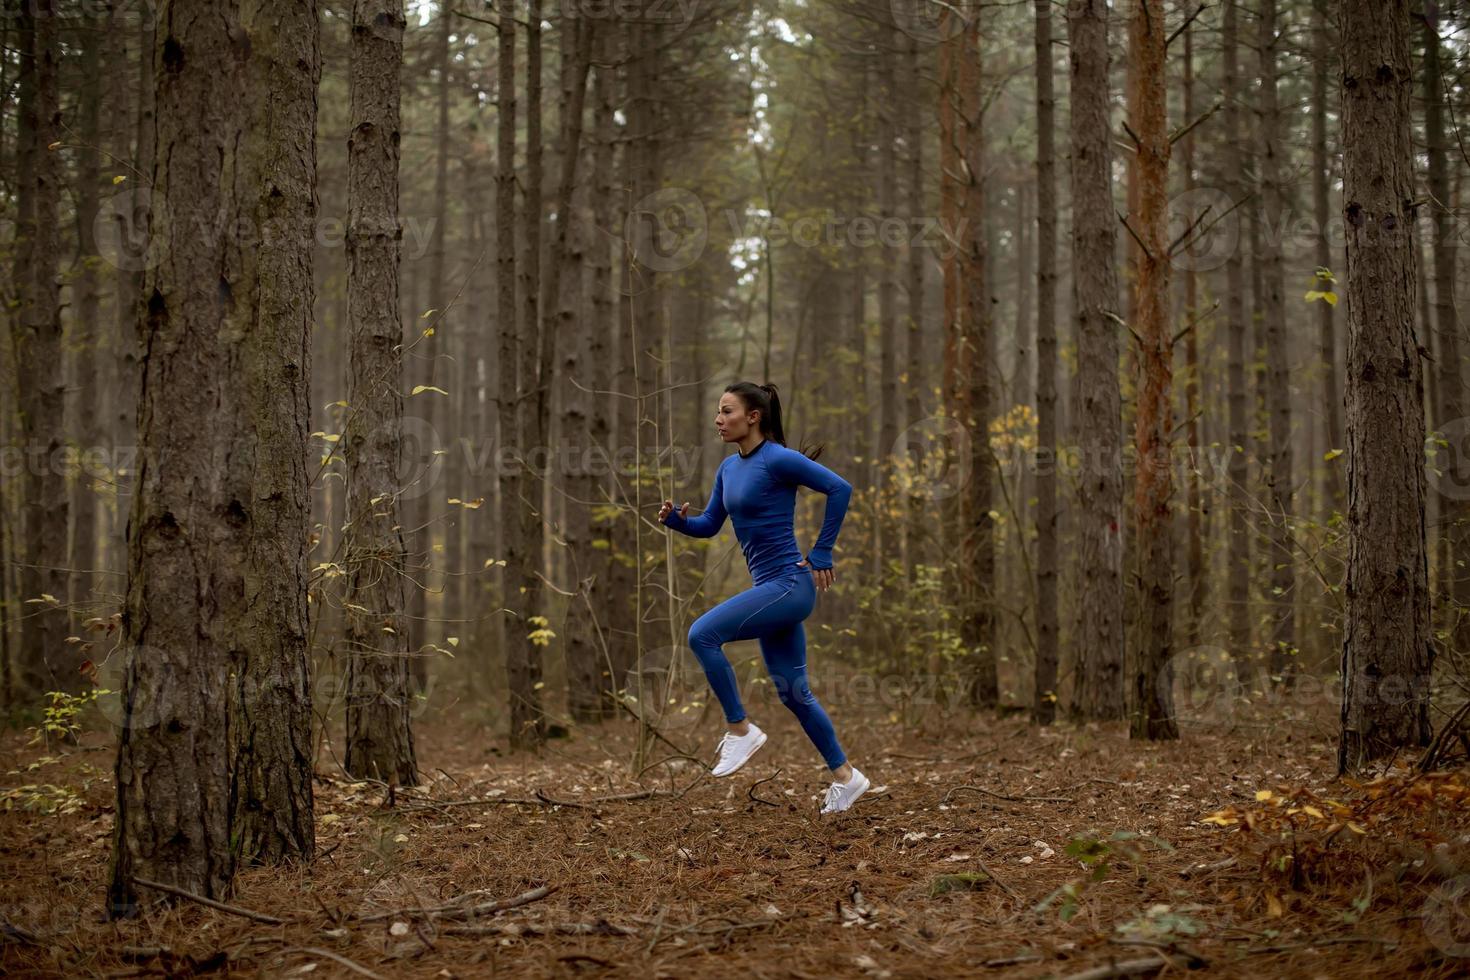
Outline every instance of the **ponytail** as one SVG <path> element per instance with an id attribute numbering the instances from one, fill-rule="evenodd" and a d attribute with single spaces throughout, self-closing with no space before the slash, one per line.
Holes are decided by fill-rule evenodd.
<path id="1" fill-rule="evenodd" d="M 773 384 L 757 384 L 743 381 L 730 384 L 724 391 L 737 395 L 748 411 L 760 411 L 759 428 L 767 437 L 781 446 L 786 446 L 778 388 Z M 820 445 L 809 449 L 803 444 L 800 451 L 814 461 L 821 453 L 824 448 Z"/>

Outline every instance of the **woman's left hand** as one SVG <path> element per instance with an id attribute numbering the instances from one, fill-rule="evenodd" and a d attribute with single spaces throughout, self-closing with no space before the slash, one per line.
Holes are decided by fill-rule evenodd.
<path id="1" fill-rule="evenodd" d="M 827 568 L 829 569 L 811 569 L 815 586 L 820 591 L 825 591 L 830 588 L 835 581 L 835 569 Z M 809 567 L 806 558 L 798 563 L 798 567 Z"/>

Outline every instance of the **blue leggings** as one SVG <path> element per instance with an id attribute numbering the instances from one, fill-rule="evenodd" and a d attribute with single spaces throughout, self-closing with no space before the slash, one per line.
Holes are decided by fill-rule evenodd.
<path id="1" fill-rule="evenodd" d="M 746 718 L 739 694 L 735 673 L 721 646 L 726 642 L 758 638 L 767 669 L 782 703 L 793 712 L 831 770 L 839 768 L 847 760 L 826 713 L 810 689 L 806 669 L 806 640 L 803 622 L 815 607 L 816 591 L 810 570 L 798 569 L 789 576 L 765 582 L 739 594 L 708 611 L 692 624 L 687 637 L 730 724 Z"/>

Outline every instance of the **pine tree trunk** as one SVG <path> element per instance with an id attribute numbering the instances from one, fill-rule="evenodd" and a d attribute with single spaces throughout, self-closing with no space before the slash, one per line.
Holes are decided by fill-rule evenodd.
<path id="1" fill-rule="evenodd" d="M 1056 406 L 1057 399 L 1056 262 L 1057 211 L 1055 141 L 1055 101 L 1053 71 L 1051 0 L 1035 0 L 1035 42 L 1037 126 L 1037 291 L 1036 314 L 1037 359 L 1036 378 L 1037 427 L 1036 506 L 1037 547 L 1036 594 L 1037 647 L 1034 684 L 1033 720 L 1040 725 L 1050 725 L 1056 716 L 1058 668 Z"/>
<path id="2" fill-rule="evenodd" d="M 99 18 L 87 18 L 83 44 L 83 77 L 80 98 L 80 133 L 84 145 L 78 155 L 76 199 L 79 261 L 74 283 L 75 315 L 68 345 L 76 359 L 75 389 L 80 403 L 73 406 L 74 434 L 80 448 L 80 468 L 72 487 L 74 520 L 69 564 L 72 569 L 69 606 L 73 609 L 97 592 L 98 545 L 99 541 L 98 508 L 100 486 L 93 481 L 97 474 L 91 461 L 95 450 L 103 444 L 103 415 L 92 408 L 101 400 L 99 363 L 106 357 L 99 328 L 101 267 L 94 231 L 100 209 L 101 149 L 101 72 L 105 22 Z M 77 631 L 77 617 L 73 614 L 70 626 L 73 633 Z"/>
<path id="3" fill-rule="evenodd" d="M 1226 598 L 1229 644 L 1238 686 L 1248 691 L 1254 681 L 1255 667 L 1252 656 L 1252 626 L 1250 616 L 1251 537 L 1248 519 L 1249 495 L 1249 455 L 1246 449 L 1251 432 L 1250 397 L 1247 376 L 1246 280 L 1242 244 L 1229 249 L 1226 259 L 1227 405 L 1229 459 L 1227 469 L 1229 511 L 1227 555 Z M 1247 137 L 1241 101 L 1244 97 L 1238 60 L 1239 2 L 1225 0 L 1222 39 L 1222 85 L 1226 107 L 1226 136 L 1222 153 L 1220 178 L 1233 203 L 1244 200 L 1246 192 L 1239 177 L 1244 168 L 1240 146 Z"/>
<path id="4" fill-rule="evenodd" d="M 1328 19 L 1327 0 L 1313 0 L 1312 147 L 1313 172 L 1312 185 L 1315 225 L 1324 232 L 1316 236 L 1315 255 L 1318 266 L 1336 272 L 1330 238 L 1326 231 L 1330 217 L 1331 167 L 1328 154 L 1327 122 L 1329 117 L 1328 78 L 1335 65 L 1336 55 L 1332 47 L 1333 31 Z M 1335 331 L 1335 306 L 1319 301 L 1317 308 L 1321 370 L 1323 431 L 1327 450 L 1340 450 L 1343 443 L 1341 382 L 1337 367 L 1337 349 Z M 1323 505 L 1328 514 L 1341 510 L 1343 502 L 1342 463 L 1330 460 L 1323 470 Z"/>
<path id="5" fill-rule="evenodd" d="M 344 439 L 348 495 L 346 638 L 349 653 L 346 686 L 346 769 L 352 776 L 405 785 L 418 783 L 411 715 L 409 631 L 406 621 L 406 547 L 400 521 L 403 401 L 399 288 L 398 183 L 400 131 L 400 82 L 405 24 L 403 0 L 353 0 L 347 232 L 350 414 Z"/>
<path id="6" fill-rule="evenodd" d="M 1139 338 L 1135 443 L 1136 454 L 1135 519 L 1138 545 L 1139 625 L 1130 717 L 1130 737 L 1154 740 L 1178 738 L 1171 685 L 1173 575 L 1171 434 L 1173 427 L 1171 395 L 1173 334 L 1168 301 L 1170 263 L 1167 207 L 1170 142 L 1167 127 L 1165 13 L 1162 0 L 1135 0 L 1129 33 L 1129 57 L 1136 70 L 1135 102 L 1130 102 L 1129 113 L 1137 142 L 1136 162 L 1139 192 L 1138 224 L 1139 256 L 1134 330 Z"/>
<path id="7" fill-rule="evenodd" d="M 1185 391 L 1187 442 L 1189 449 L 1187 516 L 1187 560 L 1189 595 L 1186 645 L 1192 649 L 1201 643 L 1207 586 L 1204 547 L 1206 506 L 1202 494 L 1201 475 L 1204 463 L 1201 457 L 1201 413 L 1199 334 L 1203 323 L 1198 298 L 1198 278 L 1191 263 L 1185 262 L 1183 270 L 1185 281 L 1184 323 L 1178 328 L 1188 330 L 1184 338 L 1186 362 Z M 1183 103 L 1184 125 L 1195 122 L 1193 23 L 1184 27 Z M 1192 197 L 1196 187 L 1194 137 L 1193 133 L 1183 138 L 1184 185 L 1186 194 Z"/>
<path id="8" fill-rule="evenodd" d="M 573 593 L 565 620 L 569 706 L 574 720 L 589 721 L 601 718 L 602 706 L 599 660 L 581 584 L 592 570 L 584 561 L 592 553 L 588 515 L 592 485 L 586 470 L 588 463 L 587 441 L 588 387 L 581 358 L 586 352 L 585 331 L 578 328 L 582 291 L 582 255 L 574 254 L 573 203 L 581 145 L 588 72 L 595 30 L 594 21 L 571 17 L 563 19 L 562 52 L 566 88 L 562 100 L 561 166 L 555 204 L 556 219 L 550 251 L 542 332 L 542 401 L 551 383 L 548 369 L 561 334 L 568 339 L 562 374 L 568 380 L 563 396 L 562 444 L 577 450 L 572 467 L 563 473 L 574 492 L 564 539 L 573 577 L 568 584 Z"/>
<path id="9" fill-rule="evenodd" d="M 1411 235 L 1414 226 L 1411 100 L 1414 85 L 1409 50 L 1410 14 L 1408 0 L 1344 0 L 1341 9 L 1343 170 L 1347 245 L 1348 372 L 1347 385 L 1349 532 L 1346 627 L 1341 670 L 1344 683 L 1338 769 L 1345 773 L 1406 747 L 1424 746 L 1431 737 L 1429 705 L 1432 660 L 1426 540 L 1422 367 L 1413 327 L 1414 291 L 1419 273 Z"/>
<path id="10" fill-rule="evenodd" d="M 123 620 L 121 716 L 115 776 L 117 795 L 108 914 L 133 915 L 138 905 L 134 877 L 167 883 L 210 898 L 226 896 L 239 854 L 231 838 L 230 780 L 232 693 L 247 578 L 254 502 L 240 485 L 233 451 L 250 456 L 239 418 L 241 344 L 248 332 L 221 299 L 249 289 L 231 236 L 209 234 L 219 220 L 239 221 L 235 179 L 247 123 L 248 60 L 241 47 L 246 35 L 236 4 L 219 0 L 174 0 L 160 21 L 169 25 L 153 55 L 160 70 L 153 193 L 169 203 L 169 222 L 150 221 L 152 267 L 145 271 L 143 387 L 139 412 L 139 457 L 129 528 L 129 563 Z"/>
<path id="11" fill-rule="evenodd" d="M 986 238 L 983 115 L 980 85 L 979 15 L 973 13 L 961 36 L 958 71 L 961 160 L 963 187 L 962 275 L 963 291 L 962 374 L 967 390 L 965 423 L 969 431 L 970 465 L 966 517 L 960 536 L 960 558 L 969 578 L 966 606 L 961 612 L 961 637 L 965 655 L 967 701 L 972 707 L 995 707 L 999 698 L 994 638 L 994 619 L 996 570 L 993 507 L 995 467 L 989 444 L 989 424 L 994 412 L 994 369 L 989 290 L 985 288 L 989 258 Z"/>
<path id="12" fill-rule="evenodd" d="M 619 647 L 611 628 L 617 621 L 617 612 L 625 607 L 627 594 L 613 591 L 619 564 L 614 556 L 612 531 L 618 522 L 608 517 L 611 502 L 617 500 L 617 484 L 612 474 L 611 407 L 607 395 L 598 394 L 586 419 L 589 458 L 595 467 L 585 484 L 588 504 L 594 508 L 592 533 L 603 547 L 592 546 L 587 602 L 601 624 L 594 623 L 600 709 L 606 714 L 616 711 L 612 703 L 624 681 L 614 653 Z M 592 208 L 596 229 L 615 227 L 615 116 L 617 36 L 611 29 L 597 31 L 598 62 L 595 78 Z M 591 238 L 591 321 L 588 327 L 588 385 L 594 392 L 607 392 L 612 387 L 612 348 L 607 339 L 617 337 L 617 309 L 613 299 L 616 237 L 598 233 Z"/>
<path id="13" fill-rule="evenodd" d="M 1433 252 L 1435 361 L 1438 365 L 1440 403 L 1443 410 L 1436 429 L 1462 425 L 1467 412 L 1456 304 L 1457 224 L 1452 208 L 1449 168 L 1451 145 L 1445 128 L 1445 96 L 1443 52 L 1435 18 L 1423 19 L 1425 54 L 1423 63 L 1428 192 L 1435 230 Z M 1470 507 L 1464 482 L 1467 463 L 1458 455 L 1464 450 L 1458 439 L 1451 437 L 1448 471 L 1441 477 L 1439 499 L 1441 535 L 1445 542 L 1443 601 L 1450 607 L 1451 648 L 1461 652 L 1470 650 Z"/>
<path id="14" fill-rule="evenodd" d="M 1112 197 L 1108 70 L 1108 9 L 1105 0 L 1082 0 L 1067 8 L 1071 63 L 1072 229 L 1074 313 L 1078 352 L 1076 391 L 1072 414 L 1080 453 L 1078 481 L 1078 615 L 1074 634 L 1074 678 L 1068 704 L 1068 716 L 1076 721 L 1118 719 L 1124 717 L 1124 680 L 1121 396 L 1118 377 L 1118 292 L 1114 262 L 1117 233 Z"/>
<path id="15" fill-rule="evenodd" d="M 320 59 L 317 0 L 243 0 L 241 20 L 250 40 L 248 136 L 240 165 L 240 208 L 257 228 L 270 230 L 256 249 L 242 250 L 244 290 L 253 319 L 243 343 L 243 397 L 254 438 L 251 465 L 241 469 L 240 494 L 247 495 L 252 532 L 247 560 L 247 600 L 238 631 L 243 659 L 237 666 L 238 716 L 232 720 L 233 838 L 243 861 L 269 863 L 310 856 L 314 848 L 312 712 L 308 642 L 307 571 L 311 474 L 309 470 L 311 343 L 315 290 L 313 252 L 316 212 L 316 117 Z"/>
<path id="16" fill-rule="evenodd" d="M 1263 215 L 1266 225 L 1259 257 L 1262 279 L 1261 303 L 1265 330 L 1267 439 L 1269 453 L 1265 479 L 1271 527 L 1270 573 L 1267 579 L 1267 608 L 1271 610 L 1269 669 L 1272 678 L 1289 682 L 1297 666 L 1295 615 L 1295 553 L 1289 524 L 1293 511 L 1293 450 L 1291 442 L 1291 416 L 1281 226 L 1284 209 L 1276 58 L 1276 0 L 1262 0 L 1259 10 L 1257 48 L 1260 65 L 1259 167 L 1262 181 Z"/>
<path id="17" fill-rule="evenodd" d="M 61 139 L 59 13 L 54 0 L 26 2 L 15 23 L 25 53 L 22 58 L 23 86 L 20 109 L 24 183 L 19 186 L 15 280 L 19 305 L 12 332 L 20 394 L 20 440 L 28 460 L 22 491 L 24 542 L 20 587 L 25 613 L 17 664 L 17 697 L 36 703 L 48 689 L 74 690 L 79 684 L 74 648 L 64 643 L 67 627 L 69 494 L 61 457 L 65 430 L 65 379 L 62 367 L 62 330 L 58 265 L 60 246 L 60 154 L 50 147 Z"/>

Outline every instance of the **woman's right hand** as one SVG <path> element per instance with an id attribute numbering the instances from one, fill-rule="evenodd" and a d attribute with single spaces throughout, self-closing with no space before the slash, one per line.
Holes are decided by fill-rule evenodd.
<path id="1" fill-rule="evenodd" d="M 658 517 L 660 523 L 666 523 L 666 519 L 674 509 L 674 503 L 670 500 L 665 500 L 661 506 Z M 690 505 L 687 501 L 679 508 L 679 515 L 682 519 L 686 519 Z"/>

